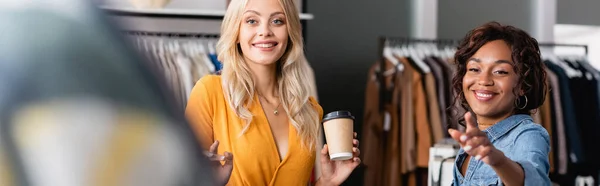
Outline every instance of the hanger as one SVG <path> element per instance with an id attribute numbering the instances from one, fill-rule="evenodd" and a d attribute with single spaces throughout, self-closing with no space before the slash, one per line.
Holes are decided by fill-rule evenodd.
<path id="1" fill-rule="evenodd" d="M 423 58 L 426 52 L 422 47 L 422 43 L 416 43 L 412 45 L 412 46 L 416 53 L 418 58 L 420 59 L 424 59 Z"/>
<path id="2" fill-rule="evenodd" d="M 174 45 L 174 41 L 170 40 L 172 41 L 167 41 L 167 52 L 174 54 L 177 54 L 177 50 L 176 52 Z"/>
<path id="3" fill-rule="evenodd" d="M 149 47 L 148 44 L 147 39 L 145 38 L 143 39 L 141 40 L 143 40 L 144 50 L 146 52 L 151 52 Z"/>
<path id="4" fill-rule="evenodd" d="M 189 56 L 193 58 L 199 53 L 198 49 L 196 48 L 198 48 L 194 43 L 193 41 L 188 41 L 186 44 L 187 47 L 185 47 L 191 49 L 187 52 L 189 52 Z"/>
<path id="5" fill-rule="evenodd" d="M 401 50 L 404 55 L 404 57 L 410 57 L 410 53 L 411 54 L 408 48 L 409 43 L 408 45 L 408 43 L 404 43 L 401 47 Z"/>
<path id="6" fill-rule="evenodd" d="M 381 70 L 385 70 L 383 73 L 384 76 L 388 76 L 393 74 L 396 70 L 401 71 L 403 71 L 404 67 L 402 63 L 393 55 L 393 50 L 389 44 L 388 40 L 387 42 L 386 40 L 384 45 L 383 52 L 383 57 L 387 60 L 391 62 L 396 68 L 397 69 L 392 68 L 387 70 L 383 69 L 379 69 Z"/>
<path id="7" fill-rule="evenodd" d="M 413 60 L 418 67 L 425 73 L 430 73 L 431 71 L 429 67 L 429 66 L 426 65 L 418 55 L 418 51 L 413 47 L 415 46 L 411 46 L 409 49 L 411 55 Z"/>
<path id="8" fill-rule="evenodd" d="M 430 46 L 430 43 L 423 43 L 423 44 L 419 46 L 422 48 L 423 53 L 423 57 L 420 59 L 423 59 L 431 55 L 432 55 L 433 52 Z"/>
<path id="9" fill-rule="evenodd" d="M 397 41 L 396 43 L 388 47 L 391 49 L 392 53 L 392 57 L 398 61 L 398 63 L 397 64 L 393 64 L 395 65 L 397 70 L 401 72 L 404 70 L 404 65 L 403 63 L 399 61 L 398 57 L 404 57 L 404 54 L 400 53 Z"/>
<path id="10" fill-rule="evenodd" d="M 205 44 L 204 45 L 204 40 L 200 40 L 197 46 L 199 50 L 202 55 L 203 60 L 202 60 L 209 69 L 210 72 L 216 72 L 216 67 L 212 62 L 212 60 L 208 57 L 208 53 L 206 53 Z M 206 46 L 208 46 L 207 44 Z"/>
<path id="11" fill-rule="evenodd" d="M 141 51 L 142 47 L 142 42 L 140 37 L 136 37 L 135 41 L 136 39 L 136 46 L 138 50 L 138 52 Z"/>
<path id="12" fill-rule="evenodd" d="M 453 58 L 453 57 L 456 52 L 454 48 L 449 46 L 446 46 L 446 55 L 447 55 L 446 57 L 447 59 L 452 58 Z"/>
<path id="13" fill-rule="evenodd" d="M 593 177 L 591 176 L 579 176 L 579 174 L 576 178 L 575 183 L 576 181 L 576 186 L 593 186 L 595 181 Z"/>
<path id="14" fill-rule="evenodd" d="M 160 38 L 157 46 L 159 49 L 161 54 L 163 54 L 167 52 L 165 46 L 163 38 Z"/>
<path id="15" fill-rule="evenodd" d="M 399 63 L 398 59 L 397 59 L 393 56 L 392 49 L 388 46 L 384 46 L 383 53 L 384 58 L 389 61 L 394 65 L 398 65 Z"/>
<path id="16" fill-rule="evenodd" d="M 209 54 L 213 54 L 214 55 L 216 54 L 214 44 L 213 46 L 213 41 L 209 39 L 207 43 L 208 48 L 209 52 Z"/>
<path id="17" fill-rule="evenodd" d="M 430 48 L 432 52 L 431 56 L 438 56 L 439 52 L 439 50 L 436 44 L 432 43 L 429 45 L 428 45 Z"/>
<path id="18" fill-rule="evenodd" d="M 565 61 L 561 59 L 553 53 L 549 53 L 548 56 L 551 62 L 560 67 L 563 69 L 569 78 L 576 77 L 580 77 L 582 76 L 582 72 L 573 68 L 566 64 L 566 61 Z"/>
<path id="19" fill-rule="evenodd" d="M 176 51 L 182 55 L 187 56 L 185 53 L 185 51 L 181 49 L 181 41 L 179 40 L 175 40 L 174 43 L 174 47 L 175 51 Z"/>
<path id="20" fill-rule="evenodd" d="M 414 47 L 418 55 L 419 59 L 423 59 L 427 54 L 427 50 L 424 48 L 422 43 L 417 43 Z"/>
<path id="21" fill-rule="evenodd" d="M 398 45 L 394 45 L 392 49 L 393 49 L 393 54 L 399 57 L 405 57 L 406 55 L 402 50 L 400 45 L 396 44 Z"/>

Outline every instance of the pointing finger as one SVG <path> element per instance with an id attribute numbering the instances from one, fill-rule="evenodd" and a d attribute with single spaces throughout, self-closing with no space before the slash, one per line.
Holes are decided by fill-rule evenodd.
<path id="1" fill-rule="evenodd" d="M 466 132 L 469 133 L 471 131 L 479 130 L 477 126 L 477 122 L 471 112 L 466 112 L 464 116 L 466 124 Z"/>
<path id="2" fill-rule="evenodd" d="M 210 152 L 216 154 L 217 152 L 218 147 L 219 145 L 219 141 L 217 140 L 210 146 L 209 150 Z"/>

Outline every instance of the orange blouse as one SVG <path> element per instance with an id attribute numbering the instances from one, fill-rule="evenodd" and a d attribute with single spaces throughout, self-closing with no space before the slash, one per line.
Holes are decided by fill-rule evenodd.
<path id="1" fill-rule="evenodd" d="M 253 99 L 254 103 L 250 105 L 249 110 L 254 116 L 249 128 L 244 134 L 240 135 L 245 123 L 241 118 L 236 115 L 234 110 L 228 106 L 222 89 L 220 76 L 210 75 L 202 78 L 195 85 L 189 98 L 186 110 L 186 116 L 204 148 L 208 149 L 215 140 L 219 140 L 220 144 L 217 153 L 222 154 L 227 151 L 232 153 L 234 166 L 228 185 L 308 185 L 317 152 L 301 147 L 301 142 L 297 135 L 296 129 L 290 124 L 289 129 L 289 139 L 288 151 L 281 163 L 275 142 L 266 116 L 256 95 Z M 309 101 L 318 110 L 321 119 L 323 112 L 321 106 L 310 96 Z"/>

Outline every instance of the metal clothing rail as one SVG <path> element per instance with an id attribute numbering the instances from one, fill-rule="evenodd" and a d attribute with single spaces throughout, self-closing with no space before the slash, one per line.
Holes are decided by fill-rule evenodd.
<path id="1" fill-rule="evenodd" d="M 380 47 L 380 54 L 383 47 L 386 43 L 390 45 L 412 44 L 413 43 L 429 43 L 441 45 L 451 46 L 455 46 L 459 44 L 460 40 L 446 39 L 419 39 L 403 37 L 394 37 L 383 36 L 379 37 Z M 586 57 L 589 54 L 588 45 L 580 44 L 572 44 L 552 43 L 538 43 L 538 46 L 543 47 L 579 47 L 584 48 Z"/>
<path id="2" fill-rule="evenodd" d="M 383 54 L 383 50 L 386 45 L 389 46 L 393 46 L 409 44 L 420 43 L 427 43 L 434 44 L 442 46 L 455 46 L 457 45 L 459 41 L 458 40 L 448 39 L 421 39 L 404 37 L 382 36 L 380 36 L 378 40 L 379 40 L 378 54 Z"/>
<path id="3" fill-rule="evenodd" d="M 127 30 L 122 32 L 126 33 L 125 34 L 137 36 L 151 36 L 160 37 L 181 38 L 200 38 L 215 39 L 220 37 L 220 35 L 219 34 L 199 33 L 192 33 L 164 32 L 155 32 L 141 31 Z"/>
<path id="4" fill-rule="evenodd" d="M 156 18 L 179 19 L 193 19 L 216 20 L 222 20 L 226 12 L 225 10 L 196 9 L 172 9 L 168 8 L 150 9 L 124 8 L 120 7 L 100 6 L 100 9 L 104 10 L 108 14 L 118 16 L 124 16 L 143 17 Z M 315 16 L 312 14 L 304 13 L 300 13 L 299 18 L 304 21 L 307 20 L 312 20 Z"/>
<path id="5" fill-rule="evenodd" d="M 586 57 L 589 53 L 588 52 L 588 45 L 578 44 L 569 44 L 551 43 L 539 43 L 537 44 L 541 47 L 579 47 L 584 48 Z"/>
<path id="6" fill-rule="evenodd" d="M 441 45 L 455 45 L 459 42 L 457 40 L 447 39 L 421 39 L 402 37 L 390 37 L 382 36 L 381 35 L 380 40 L 382 43 L 387 42 L 391 44 L 392 45 L 402 44 L 421 43 L 429 43 Z"/>

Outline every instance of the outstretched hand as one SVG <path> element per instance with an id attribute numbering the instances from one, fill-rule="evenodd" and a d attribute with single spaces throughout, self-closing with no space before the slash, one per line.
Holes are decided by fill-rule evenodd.
<path id="1" fill-rule="evenodd" d="M 468 112 L 464 115 L 466 123 L 466 129 L 465 134 L 459 131 L 454 129 L 449 129 L 448 131 L 452 138 L 458 142 L 466 153 L 471 156 L 478 160 L 481 160 L 485 163 L 491 166 L 497 165 L 504 158 L 504 154 L 502 153 L 494 147 L 487 136 L 487 134 L 479 129 L 477 125 L 477 122 L 470 112 Z"/>
<path id="2" fill-rule="evenodd" d="M 217 184 L 220 185 L 225 185 L 228 183 L 233 167 L 233 156 L 232 154 L 228 152 L 224 152 L 224 154 L 222 155 L 217 154 L 217 150 L 219 145 L 219 141 L 217 139 L 210 147 L 208 152 L 205 152 L 205 154 L 213 164 L 213 169 L 215 173 L 216 171 L 217 180 Z M 220 161 L 224 161 L 223 165 Z"/>

